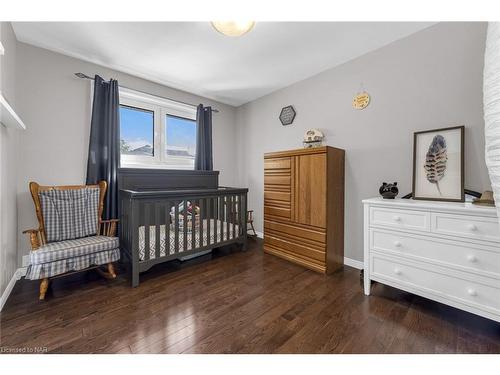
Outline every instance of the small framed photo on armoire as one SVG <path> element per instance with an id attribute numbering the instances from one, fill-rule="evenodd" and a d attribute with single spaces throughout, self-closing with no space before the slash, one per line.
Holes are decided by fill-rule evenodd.
<path id="1" fill-rule="evenodd" d="M 447 201 L 464 202 L 465 198 L 464 189 L 464 126 L 458 126 L 447 128 L 417 132 L 414 133 L 413 178 L 413 199 L 424 200 Z"/>

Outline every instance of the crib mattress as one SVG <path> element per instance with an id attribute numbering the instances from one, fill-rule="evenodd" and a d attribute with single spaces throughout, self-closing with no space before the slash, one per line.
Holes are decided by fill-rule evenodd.
<path id="1" fill-rule="evenodd" d="M 200 247 L 233 239 L 233 224 L 220 220 L 210 219 L 210 233 L 207 233 L 208 219 L 203 219 L 203 245 L 201 245 L 200 238 L 200 228 L 195 228 L 195 230 L 187 232 L 187 250 L 195 249 Z M 160 225 L 160 256 L 170 255 L 176 253 L 175 248 L 175 231 L 173 227 L 170 228 L 169 240 L 170 248 L 169 254 L 166 254 L 166 225 Z M 156 258 L 156 226 L 150 224 L 149 229 L 149 249 L 150 259 Z M 145 251 L 145 226 L 139 226 L 139 259 L 144 261 Z M 184 234 L 183 230 L 178 230 L 178 253 L 184 252 Z M 235 224 L 235 236 L 237 236 L 239 231 L 239 226 Z M 217 226 L 217 238 L 215 238 L 215 226 Z M 229 226 L 229 232 L 226 230 Z M 208 240 L 210 237 L 210 243 Z"/>

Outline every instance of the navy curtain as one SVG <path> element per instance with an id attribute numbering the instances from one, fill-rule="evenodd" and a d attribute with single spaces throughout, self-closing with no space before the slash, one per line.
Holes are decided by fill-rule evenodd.
<path id="1" fill-rule="evenodd" d="M 206 170 L 210 171 L 213 170 L 212 140 L 212 111 L 211 107 L 204 107 L 201 103 L 197 108 L 197 116 L 196 120 L 197 124 L 196 147 L 195 170 Z"/>
<path id="2" fill-rule="evenodd" d="M 89 148 L 86 182 L 88 184 L 95 184 L 102 180 L 106 180 L 108 185 L 105 199 L 105 203 L 103 215 L 103 219 L 114 219 L 118 218 L 118 183 L 117 179 L 120 158 L 119 111 L 119 95 L 118 82 L 112 79 L 108 82 L 104 81 L 100 76 L 96 75 L 94 81 L 94 91 Z"/>

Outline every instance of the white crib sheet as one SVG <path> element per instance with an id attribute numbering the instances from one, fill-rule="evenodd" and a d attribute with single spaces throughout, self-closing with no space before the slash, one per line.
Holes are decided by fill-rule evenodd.
<path id="1" fill-rule="evenodd" d="M 226 241 L 233 238 L 233 224 L 229 222 L 229 234 L 227 231 L 227 223 L 224 221 L 210 219 L 210 244 Z M 195 231 L 189 232 L 187 234 L 187 250 L 202 247 L 200 244 L 200 228 L 195 228 Z M 149 230 L 150 234 L 149 240 L 150 246 L 150 259 L 154 259 L 156 256 L 156 226 L 151 225 Z M 139 259 L 144 261 L 145 249 L 145 226 L 139 226 Z M 160 225 L 160 256 L 165 256 L 166 254 L 165 246 L 166 242 L 166 230 L 165 225 Z M 175 254 L 175 231 L 172 226 L 170 229 L 170 254 Z M 207 231 L 208 223 L 208 219 L 203 219 L 203 246 L 208 246 L 208 235 Z M 179 253 L 184 252 L 184 235 L 183 230 L 178 230 L 178 241 Z M 235 224 L 235 235 L 238 236 L 239 226 Z M 215 223 L 217 223 L 217 239 L 215 239 Z M 193 248 L 193 234 L 195 241 L 195 245 Z"/>

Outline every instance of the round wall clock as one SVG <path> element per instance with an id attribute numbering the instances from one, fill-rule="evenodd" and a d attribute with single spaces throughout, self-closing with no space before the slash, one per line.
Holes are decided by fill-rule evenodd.
<path id="1" fill-rule="evenodd" d="M 356 109 L 361 110 L 367 107 L 370 101 L 370 95 L 366 92 L 361 92 L 356 95 L 353 100 L 353 107 Z"/>

